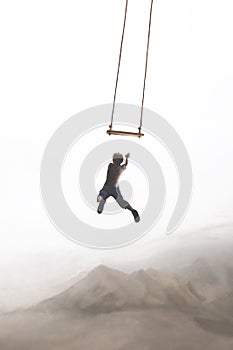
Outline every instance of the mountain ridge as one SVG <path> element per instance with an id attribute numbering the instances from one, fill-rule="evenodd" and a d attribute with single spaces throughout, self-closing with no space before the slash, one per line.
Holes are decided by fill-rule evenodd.
<path id="1" fill-rule="evenodd" d="M 132 273 L 127 273 L 101 265 L 100 265 L 95 268 L 85 277 L 61 293 L 40 303 L 35 307 L 39 309 L 55 310 L 64 309 L 76 311 L 101 312 L 110 312 L 122 309 L 154 307 L 161 305 L 192 307 L 196 306 L 201 303 L 202 299 L 191 284 L 182 282 L 175 276 L 152 269 L 143 270 L 139 270 Z"/>

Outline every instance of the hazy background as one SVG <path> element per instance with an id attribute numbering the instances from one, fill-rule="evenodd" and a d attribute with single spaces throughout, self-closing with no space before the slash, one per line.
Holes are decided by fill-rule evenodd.
<path id="1" fill-rule="evenodd" d="M 194 177 L 194 191 L 189 213 L 179 230 L 170 238 L 163 234 L 170 214 L 166 211 L 155 230 L 133 245 L 116 251 L 97 251 L 79 247 L 65 238 L 52 226 L 42 206 L 39 185 L 40 160 L 47 143 L 52 134 L 60 124 L 79 111 L 100 104 L 112 101 L 125 2 L 112 0 L 62 1 L 10 1 L 0 4 L 0 109 L 1 123 L 0 132 L 1 158 L 0 191 L 1 195 L 0 206 L 1 217 L 0 226 L 1 241 L 0 248 L 0 282 L 1 286 L 0 309 L 26 302 L 29 297 L 34 301 L 46 295 L 49 286 L 51 294 L 78 273 L 102 262 L 122 266 L 128 262 L 142 260 L 148 256 L 167 250 L 175 244 L 194 239 L 192 232 L 199 232 L 198 247 L 202 247 L 202 228 L 219 225 L 231 225 L 233 205 L 233 168 L 232 157 L 233 103 L 233 52 L 232 43 L 233 25 L 232 18 L 233 4 L 231 0 L 182 0 L 174 1 L 170 0 L 156 1 L 154 8 L 145 106 L 157 112 L 173 125 L 184 141 L 192 160 Z M 134 0 L 129 3 L 129 15 L 119 88 L 118 102 L 140 104 L 142 83 L 149 1 Z M 217 239 L 221 238 L 222 228 L 217 231 Z M 227 234 L 227 244 L 233 243 Z M 178 180 L 174 177 L 174 185 Z"/>

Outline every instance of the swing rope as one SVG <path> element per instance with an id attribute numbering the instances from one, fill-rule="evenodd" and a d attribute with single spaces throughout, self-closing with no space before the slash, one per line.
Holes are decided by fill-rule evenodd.
<path id="1" fill-rule="evenodd" d="M 143 118 L 144 104 L 145 95 L 146 83 L 147 74 L 148 66 L 149 51 L 150 39 L 151 30 L 152 16 L 153 4 L 153 0 L 151 0 L 150 14 L 149 21 L 148 35 L 147 44 L 146 54 L 145 71 L 144 77 L 143 92 L 142 98 L 141 111 L 140 120 L 139 133 L 141 133 L 142 123 Z"/>
<path id="2" fill-rule="evenodd" d="M 109 126 L 110 130 L 112 130 L 114 114 L 115 110 L 116 98 L 118 84 L 120 69 L 122 53 L 124 39 L 125 31 L 126 22 L 127 16 L 128 4 L 128 0 L 126 0 L 125 10 L 124 19 L 122 35 L 121 39 L 120 50 L 118 64 L 117 74 L 115 87 L 113 103 L 112 113 L 111 118 L 111 122 Z"/>
<path id="3" fill-rule="evenodd" d="M 110 135 L 116 135 L 135 136 L 139 137 L 139 138 L 145 134 L 141 134 L 143 116 L 145 95 L 146 83 L 148 65 L 149 51 L 150 38 L 151 30 L 152 16 L 153 4 L 153 0 L 151 0 L 149 23 L 147 41 L 147 42 L 145 69 L 143 87 L 142 101 L 141 105 L 140 122 L 138 129 L 139 132 L 137 133 L 121 131 L 116 131 L 112 130 L 114 117 L 115 108 L 117 91 L 121 62 L 125 32 L 126 22 L 127 18 L 128 4 L 128 0 L 126 0 L 123 28 L 121 40 L 119 57 L 118 64 L 116 81 L 114 95 L 112 113 L 111 118 L 111 122 L 109 126 L 109 130 L 106 132 Z"/>

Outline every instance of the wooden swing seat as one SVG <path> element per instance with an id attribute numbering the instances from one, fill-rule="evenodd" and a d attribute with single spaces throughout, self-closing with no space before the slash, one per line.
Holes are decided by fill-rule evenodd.
<path id="1" fill-rule="evenodd" d="M 123 131 L 109 129 L 108 131 L 107 129 L 107 134 L 109 135 L 113 135 L 128 136 L 132 136 L 140 138 L 145 135 L 144 134 L 140 132 L 142 131 L 137 132 L 133 132 Z"/>

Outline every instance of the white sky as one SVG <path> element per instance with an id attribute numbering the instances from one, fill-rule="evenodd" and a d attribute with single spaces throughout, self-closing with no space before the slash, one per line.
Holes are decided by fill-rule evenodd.
<path id="1" fill-rule="evenodd" d="M 84 109 L 112 101 L 123 16 L 124 1 L 109 0 L 61 1 L 57 0 L 25 1 L 9 0 L 0 4 L 0 109 L 1 123 L 0 130 L 1 162 L 0 185 L 1 196 L 0 207 L 1 262 L 12 256 L 12 264 L 17 253 L 58 249 L 75 251 L 87 260 L 93 257 L 94 251 L 79 247 L 62 237 L 50 223 L 41 203 L 39 184 L 40 161 L 46 144 L 56 128 L 71 116 Z M 195 181 L 192 206 L 183 224 L 182 230 L 218 223 L 226 223 L 232 221 L 233 199 L 233 164 L 232 160 L 233 142 L 232 138 L 233 124 L 233 49 L 232 45 L 233 23 L 232 19 L 233 5 L 232 0 L 157 0 L 154 7 L 146 97 L 145 106 L 155 111 L 168 120 L 184 140 L 192 161 Z M 129 16 L 119 89 L 119 102 L 140 104 L 141 89 L 149 0 L 131 0 L 129 7 Z M 151 234 L 129 249 L 140 248 L 140 244 L 147 245 L 156 237 Z M 165 220 L 156 231 L 166 226 Z M 97 252 L 96 257 L 105 253 Z"/>

